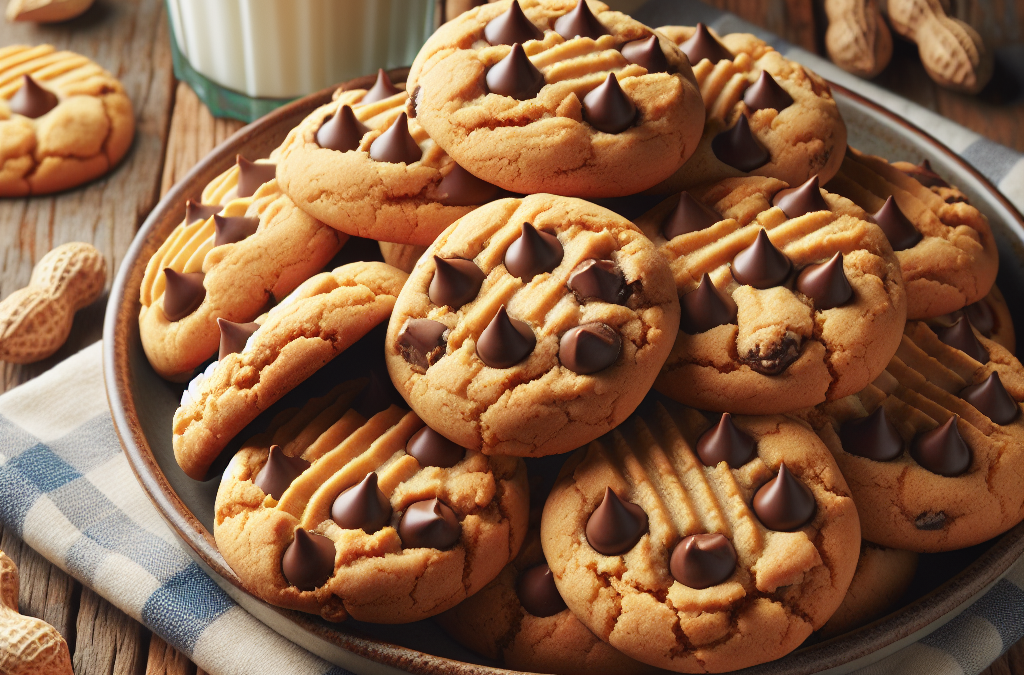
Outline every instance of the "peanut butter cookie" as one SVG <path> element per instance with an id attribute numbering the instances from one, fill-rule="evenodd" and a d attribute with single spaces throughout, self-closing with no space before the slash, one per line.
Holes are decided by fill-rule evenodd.
<path id="1" fill-rule="evenodd" d="M 909 588 L 917 569 L 919 555 L 914 552 L 883 547 L 863 540 L 855 572 L 849 588 L 839 608 L 818 632 L 820 638 L 827 639 L 851 631 L 882 617 L 898 603 Z"/>

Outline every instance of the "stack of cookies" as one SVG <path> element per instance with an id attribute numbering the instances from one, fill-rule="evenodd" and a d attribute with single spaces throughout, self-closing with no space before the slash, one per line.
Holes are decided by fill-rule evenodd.
<path id="1" fill-rule="evenodd" d="M 398 624 L 434 617 L 456 641 L 515 670 L 558 673 L 724 672 L 780 658 L 813 636 L 835 636 L 885 614 L 911 583 L 918 554 L 967 547 L 995 536 L 1024 519 L 1024 369 L 1016 358 L 1010 313 L 993 283 L 999 260 L 986 218 L 929 168 L 866 156 L 846 146 L 846 129 L 826 82 L 750 35 L 718 36 L 703 26 L 652 29 L 596 1 L 504 0 L 473 9 L 441 27 L 420 51 L 404 84 L 381 72 L 372 88 L 344 90 L 303 120 L 268 158 L 239 161 L 209 185 L 151 261 L 141 288 L 140 336 L 153 368 L 171 381 L 188 382 L 173 421 L 173 448 L 180 467 L 197 481 L 224 470 L 214 508 L 217 547 L 247 589 L 270 603 L 326 617 Z"/>

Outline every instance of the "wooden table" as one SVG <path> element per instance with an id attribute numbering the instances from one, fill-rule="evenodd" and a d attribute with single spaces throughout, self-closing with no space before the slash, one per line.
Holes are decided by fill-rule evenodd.
<path id="1" fill-rule="evenodd" d="M 0 201 L 0 298 L 27 284 L 33 265 L 52 247 L 68 241 L 89 241 L 104 253 L 112 276 L 137 230 L 156 201 L 208 151 L 242 126 L 236 121 L 214 119 L 189 88 L 173 78 L 166 14 L 161 0 L 98 0 L 92 9 L 75 21 L 48 27 L 0 22 L 0 45 L 49 43 L 90 56 L 121 79 L 136 109 L 137 129 L 133 150 L 110 177 L 55 197 Z M 128 616 L 29 549 L 12 532 L 1 532 L 0 546 L 19 566 L 21 574 L 21 611 L 53 624 L 69 641 L 77 675 L 201 675 L 194 664 Z M 877 81 L 997 141 L 1024 151 L 1024 98 L 1018 93 L 1007 101 L 1006 72 L 997 71 L 997 81 L 976 99 L 940 90 L 927 79 L 911 45 L 898 44 L 893 63 Z M 819 35 L 823 33 L 824 19 L 820 5 L 812 0 L 714 0 L 713 4 L 736 13 L 808 49 L 822 53 Z M 996 44 L 1024 43 L 1024 0 L 962 0 L 956 3 L 957 15 L 981 27 Z M 1 392 L 34 377 L 100 337 L 105 298 L 77 314 L 70 342 L 51 358 L 28 366 L 2 364 Z M 985 672 L 991 675 L 1024 675 L 1024 640 Z M 1017 17 L 1016 23 L 999 20 L 1006 14 Z"/>

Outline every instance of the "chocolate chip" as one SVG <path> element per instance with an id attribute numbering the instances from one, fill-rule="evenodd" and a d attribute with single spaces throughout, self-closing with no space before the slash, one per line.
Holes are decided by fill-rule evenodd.
<path id="1" fill-rule="evenodd" d="M 809 213 L 820 211 L 830 211 L 829 206 L 822 196 L 819 184 L 819 179 L 816 174 L 798 187 L 783 190 L 776 194 L 772 202 L 774 206 L 779 207 L 788 218 L 796 218 Z"/>
<path id="2" fill-rule="evenodd" d="M 949 188 L 950 184 L 934 171 L 928 159 L 924 159 L 921 163 L 912 169 L 904 168 L 900 168 L 901 172 L 910 177 L 913 178 L 926 187 L 938 187 Z"/>
<path id="3" fill-rule="evenodd" d="M 508 55 L 492 66 L 486 73 L 485 80 L 489 92 L 521 100 L 531 99 L 536 96 L 545 83 L 544 75 L 534 66 L 519 43 L 515 43 Z"/>
<path id="4" fill-rule="evenodd" d="M 772 244 L 765 229 L 761 228 L 754 242 L 735 256 L 732 263 L 732 274 L 738 283 L 760 289 L 766 289 L 783 284 L 788 277 L 792 268 L 792 264 L 788 257 Z"/>
<path id="5" fill-rule="evenodd" d="M 917 529 L 924 531 L 934 531 L 943 529 L 947 519 L 945 512 L 940 511 L 938 512 L 926 512 L 919 515 L 915 520 L 915 525 Z"/>
<path id="6" fill-rule="evenodd" d="M 399 526 L 399 534 L 404 548 L 429 548 L 441 550 L 449 549 L 457 543 L 461 534 L 461 526 L 452 509 L 442 502 L 435 498 L 414 503 L 407 508 L 401 519 Z"/>
<path id="7" fill-rule="evenodd" d="M 708 207 L 684 190 L 679 196 L 679 200 L 676 206 L 666 217 L 662 223 L 661 228 L 664 237 L 669 240 L 681 235 L 704 230 L 722 220 L 720 214 Z"/>
<path id="8" fill-rule="evenodd" d="M 669 72 L 669 63 L 661 47 L 660 42 L 657 36 L 651 34 L 650 38 L 635 40 L 622 45 L 620 52 L 629 63 L 637 64 L 646 69 L 648 73 Z"/>
<path id="9" fill-rule="evenodd" d="M 567 40 L 577 37 L 591 38 L 595 40 L 603 35 L 611 34 L 592 12 L 585 0 L 578 0 L 575 8 L 555 21 L 554 30 L 560 35 Z"/>
<path id="10" fill-rule="evenodd" d="M 218 360 L 222 360 L 230 354 L 242 352 L 249 338 L 261 325 L 257 323 L 236 323 L 221 318 L 217 318 L 220 336 Z"/>
<path id="11" fill-rule="evenodd" d="M 520 575 L 516 588 L 516 592 L 523 609 L 532 615 L 541 618 L 555 615 L 565 610 L 567 606 L 557 590 L 551 570 L 547 564 L 543 563 L 528 569 Z"/>
<path id="12" fill-rule="evenodd" d="M 713 65 L 722 59 L 729 60 L 733 59 L 733 54 L 719 41 L 713 36 L 704 23 L 697 23 L 695 34 L 678 46 L 680 50 L 686 55 L 690 63 L 695 66 L 703 59 L 708 59 Z"/>
<path id="13" fill-rule="evenodd" d="M 352 407 L 358 413 L 368 419 L 394 405 L 402 405 L 404 401 L 398 393 L 386 371 L 379 372 L 373 368 L 368 374 L 368 383 L 360 393 Z"/>
<path id="14" fill-rule="evenodd" d="M 486 275 L 473 261 L 459 258 L 443 259 L 434 255 L 435 271 L 428 288 L 428 297 L 435 305 L 448 306 L 455 311 L 476 297 Z"/>
<path id="15" fill-rule="evenodd" d="M 494 317 L 481 333 L 476 345 L 477 354 L 484 364 L 493 368 L 509 368 L 526 358 L 534 350 L 536 338 L 531 328 L 525 322 L 509 317 L 503 304 Z"/>
<path id="16" fill-rule="evenodd" d="M 891 461 L 902 455 L 904 450 L 904 441 L 895 426 L 888 420 L 885 407 L 880 405 L 866 417 L 848 420 L 841 425 L 838 434 L 844 451 L 848 453 L 876 461 Z"/>
<path id="17" fill-rule="evenodd" d="M 186 203 L 186 213 L 185 220 L 186 224 L 190 224 L 200 220 L 205 221 L 210 217 L 218 213 L 223 209 L 222 205 L 215 204 L 211 205 L 205 205 L 199 202 L 188 200 Z"/>
<path id="18" fill-rule="evenodd" d="M 428 319 L 409 319 L 401 330 L 397 338 L 398 347 L 404 359 L 411 364 L 427 369 L 438 361 L 446 352 L 446 336 L 447 326 L 442 323 Z"/>
<path id="19" fill-rule="evenodd" d="M 742 172 L 751 172 L 769 162 L 770 154 L 753 135 L 746 117 L 741 114 L 736 124 L 730 129 L 720 132 L 713 138 L 711 146 L 714 154 L 722 162 Z"/>
<path id="20" fill-rule="evenodd" d="M 276 178 L 276 164 L 264 162 L 252 162 L 238 154 L 236 160 L 239 170 L 236 192 L 238 198 L 251 197 L 264 184 Z"/>
<path id="21" fill-rule="evenodd" d="M 816 503 L 812 491 L 794 476 L 783 462 L 777 475 L 758 490 L 752 503 L 756 515 L 767 528 L 777 531 L 794 531 L 802 527 L 812 519 L 816 511 Z"/>
<path id="22" fill-rule="evenodd" d="M 583 102 L 583 118 L 596 129 L 606 133 L 617 134 L 631 127 L 637 115 L 637 108 L 622 89 L 617 79 L 613 73 L 609 73 L 604 82 L 586 95 Z"/>
<path id="23" fill-rule="evenodd" d="M 798 336 L 788 333 L 765 353 L 762 353 L 759 344 L 740 357 L 742 362 L 746 363 L 754 371 L 767 376 L 774 376 L 783 372 L 794 362 L 799 358 L 802 346 L 802 341 Z"/>
<path id="24" fill-rule="evenodd" d="M 299 457 L 288 457 L 278 445 L 271 445 L 266 463 L 265 463 L 252 482 L 265 493 L 276 500 L 280 500 L 283 494 L 296 478 L 309 468 L 310 463 Z"/>
<path id="25" fill-rule="evenodd" d="M 580 325 L 569 330 L 561 337 L 559 347 L 559 359 L 562 365 L 574 372 L 585 375 L 596 373 L 613 365 L 618 358 L 621 347 L 621 338 L 616 330 L 604 323 L 595 322 Z"/>
<path id="26" fill-rule="evenodd" d="M 201 272 L 191 273 L 179 273 L 170 268 L 165 268 L 164 271 L 166 283 L 163 298 L 163 311 L 168 321 L 173 322 L 179 321 L 194 312 L 202 303 L 206 296 L 206 290 L 203 284 L 205 274 Z"/>
<path id="27" fill-rule="evenodd" d="M 696 334 L 704 332 L 721 325 L 732 324 L 736 323 L 738 308 L 731 296 L 719 290 L 714 284 L 709 275 L 705 272 L 697 289 L 686 294 L 680 300 L 681 311 L 680 316 L 680 328 L 687 334 Z"/>
<path id="28" fill-rule="evenodd" d="M 585 530 L 587 539 L 591 546 L 601 554 L 610 556 L 624 553 L 632 548 L 648 530 L 648 516 L 640 506 L 620 499 L 618 495 L 607 486 L 602 501 L 588 519 Z"/>
<path id="29" fill-rule="evenodd" d="M 214 247 L 242 241 L 256 232 L 260 224 L 259 217 L 247 217 L 243 216 L 229 217 L 214 215 L 215 231 Z"/>
<path id="30" fill-rule="evenodd" d="M 438 183 L 439 202 L 446 206 L 473 206 L 483 204 L 496 198 L 500 191 L 498 187 L 475 176 L 458 164 L 453 163 L 451 171 Z"/>
<path id="31" fill-rule="evenodd" d="M 375 83 L 366 93 L 361 100 L 359 104 L 368 104 L 389 98 L 403 91 L 394 85 L 388 75 L 383 69 L 379 69 Z"/>
<path id="32" fill-rule="evenodd" d="M 22 76 L 22 85 L 8 102 L 9 108 L 12 113 L 31 118 L 38 118 L 56 107 L 58 103 L 58 98 L 54 93 L 42 87 L 30 75 L 26 74 Z"/>
<path id="33" fill-rule="evenodd" d="M 771 74 L 766 71 L 762 70 L 756 82 L 745 90 L 743 98 L 744 103 L 753 111 L 764 109 L 773 109 L 780 111 L 786 108 L 793 103 L 793 99 L 778 83 Z"/>
<path id="34" fill-rule="evenodd" d="M 998 372 L 993 372 L 983 381 L 965 388 L 959 393 L 960 398 L 968 402 L 997 425 L 1006 425 L 1012 422 L 1018 416 L 1020 409 L 1018 402 L 1013 399 L 1002 384 Z"/>
<path id="35" fill-rule="evenodd" d="M 970 450 L 960 433 L 957 424 L 958 416 L 953 415 L 937 428 L 917 434 L 912 443 L 910 453 L 917 463 L 930 472 L 949 477 L 961 475 L 969 469 L 972 459 Z"/>
<path id="36" fill-rule="evenodd" d="M 317 143 L 321 148 L 345 152 L 357 149 L 363 136 L 370 130 L 357 119 L 351 106 L 346 104 L 341 106 L 336 110 L 335 114 L 325 121 L 318 130 L 315 137 Z"/>
<path id="37" fill-rule="evenodd" d="M 331 518 L 342 529 L 361 529 L 367 534 L 373 534 L 387 525 L 392 515 L 392 507 L 388 499 L 378 486 L 378 475 L 374 472 L 370 472 L 357 484 L 343 491 L 334 501 L 331 510 Z"/>
<path id="38" fill-rule="evenodd" d="M 309 533 L 300 528 L 295 530 L 293 542 L 287 548 L 282 559 L 282 572 L 289 583 L 302 591 L 312 591 L 326 583 L 333 576 L 336 551 L 334 542 L 325 536 Z"/>
<path id="39" fill-rule="evenodd" d="M 487 23 L 484 29 L 484 37 L 487 42 L 493 45 L 511 45 L 517 43 L 524 43 L 530 40 L 536 40 L 543 39 L 544 33 L 526 17 L 518 1 L 515 0 L 507 10 Z"/>
<path id="40" fill-rule="evenodd" d="M 940 341 L 964 353 L 978 362 L 983 364 L 989 362 L 989 354 L 978 340 L 974 333 L 969 319 L 965 316 L 961 316 L 951 326 L 938 329 L 937 334 Z"/>
<path id="41" fill-rule="evenodd" d="M 424 426 L 411 437 L 406 446 L 406 452 L 417 460 L 421 466 L 428 467 L 451 468 L 460 462 L 465 457 L 466 449 L 451 441 L 430 427 Z"/>
<path id="42" fill-rule="evenodd" d="M 610 260 L 587 259 L 576 266 L 570 274 L 567 285 L 581 304 L 590 298 L 611 304 L 623 304 L 627 289 L 622 272 L 614 262 Z"/>
<path id="43" fill-rule="evenodd" d="M 723 583 L 734 573 L 737 557 L 734 547 L 728 539 L 721 534 L 696 534 L 684 538 L 674 547 L 670 560 L 670 572 L 675 579 L 684 585 L 699 590 L 708 588 Z"/>
<path id="44" fill-rule="evenodd" d="M 514 276 L 527 281 L 535 275 L 552 271 L 556 268 L 563 258 L 563 249 L 557 237 L 552 233 L 545 231 L 538 231 L 531 223 L 523 222 L 520 237 L 511 243 L 505 253 L 504 262 L 507 271 Z"/>
<path id="45" fill-rule="evenodd" d="M 967 306 L 963 310 L 967 316 L 971 324 L 978 332 L 987 337 L 991 338 L 995 327 L 996 320 L 994 311 L 984 298 Z"/>
<path id="46" fill-rule="evenodd" d="M 371 143 L 369 151 L 370 158 L 379 162 L 412 164 L 422 158 L 422 150 L 409 131 L 407 113 L 402 112 L 392 125 Z"/>
<path id="47" fill-rule="evenodd" d="M 899 207 L 892 196 L 889 196 L 881 208 L 871 216 L 882 230 L 894 251 L 901 251 L 911 248 L 921 241 L 923 237 Z"/>
<path id="48" fill-rule="evenodd" d="M 853 298 L 853 290 L 844 271 L 842 252 L 837 252 L 829 261 L 822 263 L 809 265 L 803 269 L 797 277 L 796 288 L 813 301 L 815 310 L 825 310 L 834 308 L 845 304 Z"/>
<path id="49" fill-rule="evenodd" d="M 756 441 L 748 434 L 738 428 L 733 421 L 731 413 L 723 413 L 718 423 L 703 433 L 697 441 L 696 450 L 704 466 L 715 467 L 721 462 L 726 462 L 730 468 L 738 469 L 755 457 L 757 445 Z"/>

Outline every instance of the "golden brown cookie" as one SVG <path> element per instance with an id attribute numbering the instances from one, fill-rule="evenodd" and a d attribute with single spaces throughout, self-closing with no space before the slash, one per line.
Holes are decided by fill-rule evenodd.
<path id="1" fill-rule="evenodd" d="M 680 672 L 723 672 L 769 661 L 787 654 L 823 625 L 841 603 L 854 573 L 861 539 L 856 510 L 842 476 L 822 443 L 807 426 L 782 416 L 725 418 L 714 425 L 699 412 L 667 401 L 650 400 L 618 429 L 581 449 L 568 460 L 544 508 L 541 529 L 543 549 L 561 595 L 575 615 L 604 641 L 636 660 Z"/>
<path id="2" fill-rule="evenodd" d="M 769 177 L 732 178 L 669 198 L 636 221 L 671 265 L 681 302 L 681 323 L 674 347 L 654 387 L 681 402 L 703 409 L 751 414 L 782 413 L 858 392 L 881 372 L 896 349 L 905 319 L 906 303 L 899 265 L 880 228 L 852 214 L 860 211 L 847 200 L 808 184 L 787 192 L 785 183 Z"/>
<path id="3" fill-rule="evenodd" d="M 933 170 L 929 160 L 924 159 L 918 166 L 906 161 L 897 161 L 890 163 L 893 167 L 917 181 L 935 193 L 947 203 L 953 203 L 960 202 L 969 203 L 968 197 L 957 187 L 950 184 Z"/>
<path id="4" fill-rule="evenodd" d="M 910 586 L 918 565 L 918 553 L 888 548 L 863 541 L 855 572 L 849 588 L 839 608 L 817 633 L 823 639 L 834 637 L 863 626 L 883 616 L 896 605 Z"/>
<path id="5" fill-rule="evenodd" d="M 951 326 L 960 316 L 966 315 L 974 328 L 983 335 L 999 344 L 1012 354 L 1016 354 L 1016 343 L 1015 330 L 1008 306 L 1002 294 L 994 283 L 988 295 L 960 310 L 929 319 L 927 323 L 935 328 Z"/>
<path id="6" fill-rule="evenodd" d="M 418 246 L 406 244 L 398 244 L 382 241 L 378 243 L 382 256 L 385 262 L 410 274 L 416 263 L 426 250 L 427 246 Z"/>
<path id="7" fill-rule="evenodd" d="M 631 413 L 649 389 L 668 353 L 678 327 L 678 304 L 668 266 L 648 239 L 630 222 L 608 210 L 578 199 L 541 194 L 519 199 L 503 199 L 480 208 L 456 222 L 431 245 L 412 272 L 389 323 L 385 355 L 393 383 L 424 421 L 460 445 L 492 454 L 540 456 L 567 452 L 613 428 Z"/>
<path id="8" fill-rule="evenodd" d="M 263 411 L 389 316 L 407 275 L 387 264 L 375 262 L 356 262 L 314 276 L 302 284 L 264 317 L 241 351 L 227 355 L 194 378 L 184 393 L 173 423 L 173 446 L 176 460 L 186 474 L 200 481 L 228 442 Z"/>
<path id="9" fill-rule="evenodd" d="M 365 392 L 366 379 L 342 383 L 324 397 L 308 401 L 300 410 L 290 409 L 277 416 L 268 431 L 247 441 L 228 466 L 217 494 L 214 531 L 218 548 L 248 591 L 272 604 L 317 614 L 331 621 L 353 618 L 377 623 L 403 623 L 423 619 L 445 610 L 484 587 L 518 551 L 526 531 L 528 506 L 526 471 L 521 459 L 487 456 L 455 446 L 425 427 L 416 415 L 393 405 L 367 418 L 352 406 Z"/>
<path id="10" fill-rule="evenodd" d="M 579 5 L 576 0 L 505 0 L 468 10 L 436 31 L 417 55 L 409 76 L 410 110 L 431 136 L 455 161 L 481 178 L 516 193 L 546 192 L 579 197 L 612 197 L 638 193 L 666 179 L 693 153 L 705 122 L 698 89 L 686 58 L 670 41 L 655 35 L 649 28 L 597 1 Z"/>
<path id="11" fill-rule="evenodd" d="M 0 197 L 51 193 L 74 187 L 107 173 L 128 151 L 134 135 L 134 117 L 131 104 L 120 82 L 104 69 L 83 56 L 44 45 L 35 46 L 11 45 L 0 49 Z"/>

